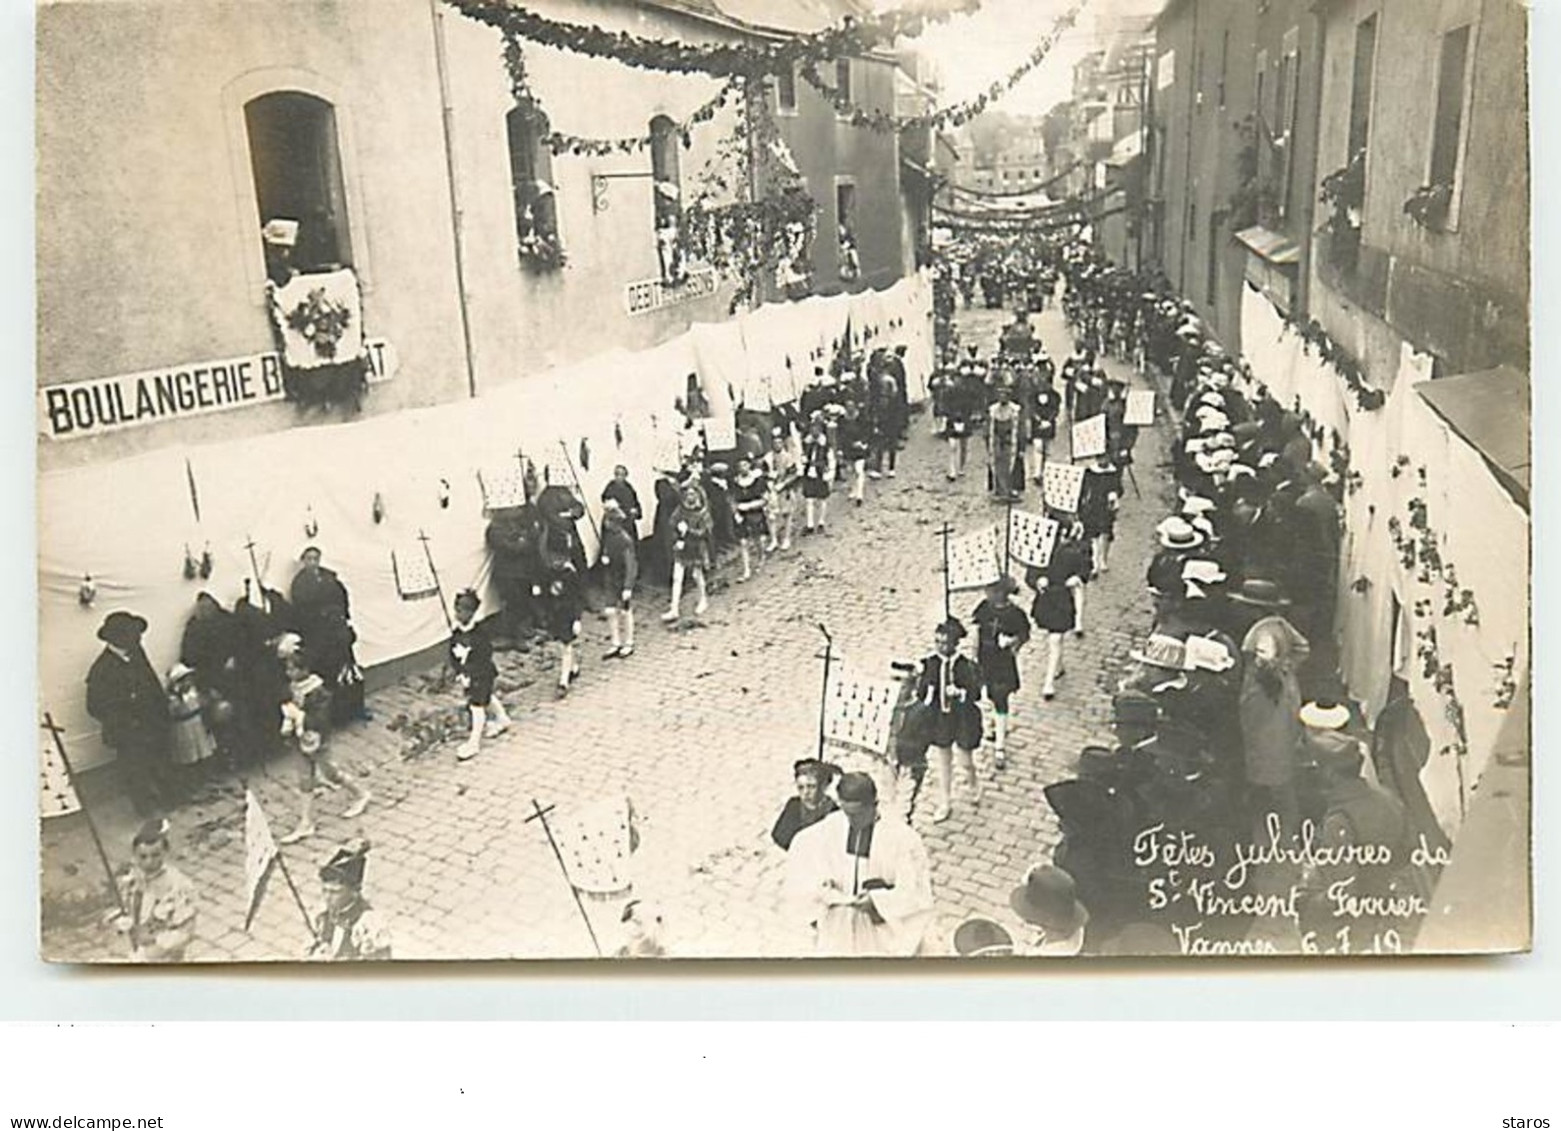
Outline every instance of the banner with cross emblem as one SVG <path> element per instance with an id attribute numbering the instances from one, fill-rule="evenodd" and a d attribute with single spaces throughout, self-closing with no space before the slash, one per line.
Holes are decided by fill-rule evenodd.
<path id="1" fill-rule="evenodd" d="M 79 812 L 83 807 L 62 758 L 52 742 L 47 742 L 42 745 L 40 760 L 39 813 L 42 818 L 64 816 Z"/>
<path id="2" fill-rule="evenodd" d="M 1072 513 L 1077 511 L 1084 478 L 1084 469 L 1073 465 L 1047 462 L 1043 470 L 1043 496 L 1046 506 L 1059 511 Z"/>
<path id="3" fill-rule="evenodd" d="M 947 588 L 951 591 L 980 589 L 998 580 L 1002 574 L 999 528 L 993 525 L 950 540 L 948 546 L 948 563 Z"/>
<path id="4" fill-rule="evenodd" d="M 1025 566 L 1044 569 L 1049 563 L 1059 533 L 1060 525 L 1057 521 L 1040 514 L 1016 509 L 1010 512 L 1009 552 L 1011 558 Z"/>
<path id="5" fill-rule="evenodd" d="M 391 551 L 392 572 L 398 595 L 402 601 L 416 601 L 430 598 L 439 594 L 440 586 L 425 544 L 415 542 Z"/>
<path id="6" fill-rule="evenodd" d="M 1095 457 L 1105 453 L 1107 444 L 1106 421 L 1104 414 L 1100 414 L 1074 424 L 1072 430 L 1072 456 L 1075 460 Z"/>
<path id="7" fill-rule="evenodd" d="M 571 810 L 556 818 L 555 834 L 557 846 L 568 878 L 577 890 L 599 896 L 607 896 L 628 891 L 633 886 L 629 868 L 631 856 L 638 846 L 635 811 L 629 797 L 621 795 L 598 800 Z"/>
<path id="8" fill-rule="evenodd" d="M 888 752 L 891 735 L 891 724 L 899 693 L 899 684 L 893 680 L 863 676 L 838 663 L 832 666 L 825 694 L 824 734 L 827 741 L 855 749 L 866 750 L 882 755 Z"/>
<path id="9" fill-rule="evenodd" d="M 523 470 L 518 460 L 500 466 L 479 471 L 478 478 L 484 509 L 488 511 L 521 507 L 526 504 L 526 496 Z"/>

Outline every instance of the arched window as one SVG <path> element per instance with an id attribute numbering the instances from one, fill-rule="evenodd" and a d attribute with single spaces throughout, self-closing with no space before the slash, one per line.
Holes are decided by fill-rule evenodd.
<path id="1" fill-rule="evenodd" d="M 681 200 L 678 143 L 679 133 L 675 123 L 665 115 L 658 115 L 649 123 L 653 187 L 653 221 L 663 281 L 676 282 L 682 278 L 683 271 L 678 243 L 681 214 Z"/>
<path id="2" fill-rule="evenodd" d="M 335 108 L 323 99 L 298 91 L 277 91 L 260 96 L 245 104 L 244 113 L 259 214 L 263 225 L 279 219 L 297 221 L 298 228 L 291 254 L 292 265 L 299 271 L 307 272 L 353 265 L 351 236 L 344 189 Z"/>
<path id="3" fill-rule="evenodd" d="M 546 116 L 534 102 L 529 99 L 518 104 L 507 113 L 506 122 L 518 249 L 523 258 L 552 259 L 559 247 L 557 206 L 551 166 L 551 151 L 546 142 L 551 129 Z"/>

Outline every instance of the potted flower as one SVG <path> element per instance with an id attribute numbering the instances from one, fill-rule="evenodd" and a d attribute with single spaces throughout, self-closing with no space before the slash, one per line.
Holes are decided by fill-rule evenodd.
<path id="1" fill-rule="evenodd" d="M 1404 213 L 1421 226 L 1429 230 L 1445 230 L 1453 194 L 1453 186 L 1445 183 L 1434 183 L 1419 187 L 1403 205 Z"/>
<path id="2" fill-rule="evenodd" d="M 1334 264 L 1344 270 L 1353 270 L 1358 261 L 1362 234 L 1365 187 L 1366 150 L 1362 147 L 1354 153 L 1346 165 L 1325 177 L 1321 183 L 1320 200 L 1331 210 L 1322 230 L 1329 236 L 1330 258 Z"/>

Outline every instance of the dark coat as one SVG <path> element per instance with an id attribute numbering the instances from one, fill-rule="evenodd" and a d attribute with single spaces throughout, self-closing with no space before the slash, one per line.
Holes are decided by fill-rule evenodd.
<path id="1" fill-rule="evenodd" d="M 106 647 L 92 665 L 87 676 L 87 712 L 100 723 L 103 742 L 116 750 L 145 749 L 165 735 L 167 727 L 167 708 L 164 690 L 145 653 L 138 644 L 124 659 Z"/>

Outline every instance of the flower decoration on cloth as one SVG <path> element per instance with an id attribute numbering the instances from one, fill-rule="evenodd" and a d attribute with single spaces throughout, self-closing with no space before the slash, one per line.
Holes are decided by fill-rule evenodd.
<path id="1" fill-rule="evenodd" d="M 310 369 L 357 359 L 364 355 L 364 343 L 361 324 L 362 300 L 357 278 L 349 267 L 334 271 L 296 275 L 282 286 L 271 284 L 268 288 L 273 319 L 280 336 L 283 361 L 293 369 Z"/>

